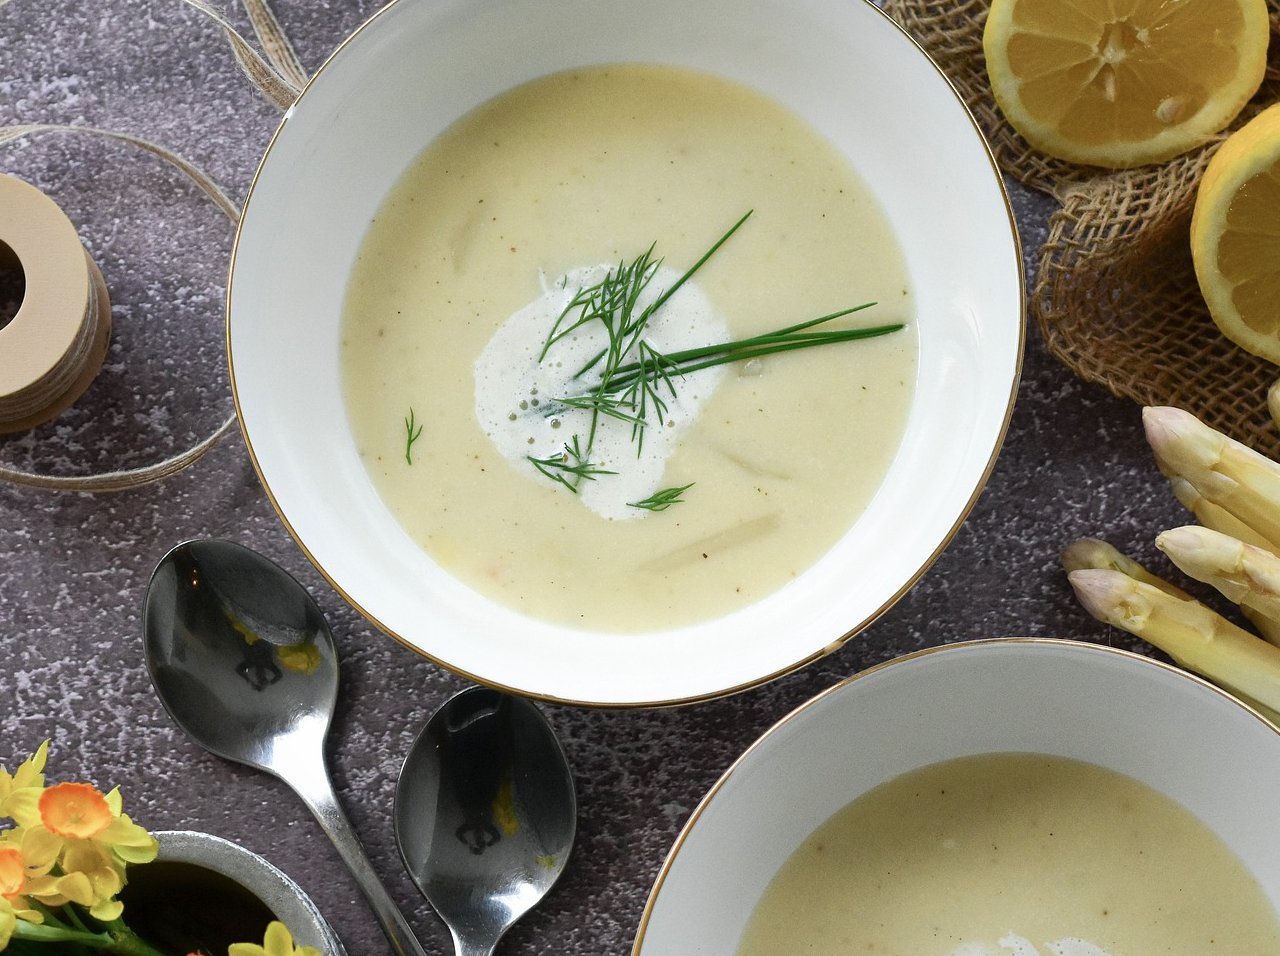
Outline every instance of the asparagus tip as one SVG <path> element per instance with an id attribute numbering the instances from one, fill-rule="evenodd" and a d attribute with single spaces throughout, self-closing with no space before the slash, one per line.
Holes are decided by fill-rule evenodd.
<path id="1" fill-rule="evenodd" d="M 1115 552 L 1114 547 L 1102 539 L 1087 537 L 1072 542 L 1062 549 L 1060 560 L 1065 570 L 1069 573 L 1079 570 L 1094 568 L 1110 563 L 1110 559 Z"/>
<path id="2" fill-rule="evenodd" d="M 1142 419 L 1145 433 L 1148 443 L 1159 457 L 1164 449 L 1178 442 L 1181 436 L 1185 434 L 1193 422 L 1198 423 L 1194 416 L 1182 409 L 1172 406 L 1148 406 L 1142 410 Z"/>
<path id="3" fill-rule="evenodd" d="M 1088 613 L 1102 622 L 1108 622 L 1108 610 L 1112 603 L 1109 599 L 1115 592 L 1116 581 L 1126 577 L 1122 572 L 1101 568 L 1085 568 L 1069 572 L 1068 579 L 1078 600 Z"/>
<path id="4" fill-rule="evenodd" d="M 1158 534 L 1155 540 L 1156 547 L 1166 554 L 1189 554 L 1203 549 L 1206 544 L 1206 538 L 1214 534 L 1210 529 L 1194 525 L 1189 525 L 1166 530 Z"/>

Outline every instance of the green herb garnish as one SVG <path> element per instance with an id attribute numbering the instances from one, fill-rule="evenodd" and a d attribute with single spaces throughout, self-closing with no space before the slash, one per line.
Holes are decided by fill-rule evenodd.
<path id="1" fill-rule="evenodd" d="M 408 416 L 404 419 L 406 431 L 405 459 L 408 465 L 412 465 L 412 447 L 421 435 L 424 427 L 416 422 L 414 411 L 411 406 Z"/>
<path id="2" fill-rule="evenodd" d="M 682 494 L 695 484 L 690 483 L 682 486 L 664 489 L 640 501 L 626 503 L 631 507 L 657 512 L 663 511 L 672 505 L 683 501 Z"/>
<path id="3" fill-rule="evenodd" d="M 536 458 L 528 455 L 529 460 L 544 475 L 564 485 L 576 494 L 581 480 L 593 480 L 600 475 L 612 475 L 617 473 L 592 465 L 580 447 L 579 436 L 575 434 L 569 443 L 564 444 L 562 454 L 546 458 Z"/>
<path id="4" fill-rule="evenodd" d="M 579 288 L 554 322 L 540 352 L 539 361 L 544 361 L 555 344 L 582 326 L 599 325 L 606 337 L 606 346 L 576 372 L 574 379 L 593 372 L 599 379 L 580 394 L 557 397 L 544 409 L 549 417 L 569 408 L 589 410 L 591 416 L 584 447 L 576 434 L 562 455 L 546 459 L 528 458 L 539 471 L 576 492 L 581 480 L 612 473 L 590 463 L 601 415 L 631 424 L 637 457 L 642 453 L 645 430 L 655 418 L 660 425 L 666 416 L 668 400 L 677 397 L 676 379 L 706 368 L 755 359 L 772 354 L 881 336 L 904 329 L 903 323 L 868 328 L 815 330 L 817 326 L 876 305 L 873 301 L 749 338 L 663 354 L 643 338 L 650 319 L 720 248 L 753 214 L 749 210 L 670 286 L 645 307 L 638 307 L 641 296 L 664 261 L 654 257 L 655 243 L 630 263 L 622 262 L 595 285 Z M 659 512 L 680 501 L 687 487 L 667 489 L 631 506 Z"/>
<path id="5" fill-rule="evenodd" d="M 905 327 L 902 323 L 865 328 L 828 330 L 809 334 L 802 330 L 875 306 L 876 302 L 868 302 L 796 325 L 757 336 L 712 346 L 706 346 L 669 353 L 647 361 L 643 358 L 616 368 L 605 394 L 617 391 L 630 392 L 637 380 L 653 380 L 659 378 L 670 386 L 671 375 L 683 376 L 692 372 L 722 364 L 745 361 L 770 354 L 885 335 Z"/>

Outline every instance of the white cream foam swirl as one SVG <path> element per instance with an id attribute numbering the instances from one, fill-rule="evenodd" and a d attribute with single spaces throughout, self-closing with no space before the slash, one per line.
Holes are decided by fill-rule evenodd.
<path id="1" fill-rule="evenodd" d="M 588 288 L 606 278 L 610 265 L 576 268 L 547 286 L 539 297 L 511 315 L 496 331 L 475 362 L 475 413 L 482 429 L 505 458 L 533 481 L 550 482 L 527 459 L 556 457 L 576 434 L 585 450 L 592 414 L 585 409 L 557 409 L 555 399 L 582 394 L 599 381 L 598 374 L 575 378 L 575 373 L 603 348 L 608 338 L 599 323 L 587 324 L 555 343 L 540 362 L 539 356 L 556 320 L 580 288 Z M 668 408 L 661 421 L 651 415 L 639 457 L 630 424 L 603 416 L 598 421 L 590 462 L 596 467 L 617 473 L 580 482 L 577 496 L 589 509 L 610 520 L 628 520 L 651 513 L 629 505 L 661 490 L 666 462 L 677 446 L 682 432 L 693 422 L 702 404 L 713 393 L 724 372 L 719 366 L 674 379 L 676 395 L 661 391 Z M 705 294 L 689 280 L 651 317 L 644 338 L 663 354 L 728 340 L 728 327 Z M 639 297 L 638 308 L 646 307 L 679 278 L 680 272 L 660 266 Z"/>

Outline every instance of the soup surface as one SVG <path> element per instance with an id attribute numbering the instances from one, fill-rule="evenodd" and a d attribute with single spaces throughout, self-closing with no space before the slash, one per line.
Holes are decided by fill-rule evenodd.
<path id="1" fill-rule="evenodd" d="M 673 68 L 632 65 L 584 69 L 536 80 L 483 105 L 449 129 L 406 171 L 371 224 L 349 283 L 342 339 L 344 385 L 350 421 L 360 455 L 384 500 L 411 536 L 456 577 L 493 599 L 545 620 L 615 631 L 651 630 L 687 624 L 744 606 L 774 591 L 813 564 L 850 527 L 880 484 L 900 441 L 914 387 L 917 344 L 904 259 L 881 209 L 844 157 L 806 123 L 758 93 L 718 78 Z M 537 356 L 562 306 L 574 292 L 652 249 L 661 265 L 647 296 L 671 285 L 747 212 L 752 215 L 659 312 L 664 351 L 757 335 L 874 300 L 875 306 L 830 324 L 849 327 L 907 323 L 892 335 L 781 354 L 674 377 L 666 414 L 648 424 L 639 456 L 628 424 L 605 420 L 592 464 L 609 473 L 576 480 L 577 494 L 530 460 L 552 458 L 589 428 L 537 410 L 539 403 L 566 396 L 539 391 L 530 376 L 573 357 L 551 352 L 540 367 Z M 662 511 L 633 506 L 651 493 L 690 485 Z"/>
<path id="2" fill-rule="evenodd" d="M 902 775 L 863 795 L 826 822 L 792 855 L 768 887 L 746 929 L 736 956 L 873 953 L 888 956 L 1193 956 L 1280 952 L 1280 922 L 1262 889 L 1221 841 L 1182 806 L 1133 779 L 1092 765 L 1044 755 L 995 754 L 948 761 Z"/>

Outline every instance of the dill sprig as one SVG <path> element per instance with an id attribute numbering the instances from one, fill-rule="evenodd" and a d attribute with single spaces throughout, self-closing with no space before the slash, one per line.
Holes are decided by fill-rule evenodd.
<path id="1" fill-rule="evenodd" d="M 406 432 L 405 459 L 408 465 L 413 465 L 412 454 L 412 450 L 414 443 L 418 440 L 422 433 L 423 429 L 423 425 L 417 424 L 413 408 L 411 407 L 408 415 L 404 420 Z"/>
<path id="2" fill-rule="evenodd" d="M 672 505 L 683 501 L 682 495 L 695 483 L 690 483 L 685 485 L 661 490 L 642 500 L 627 503 L 629 507 L 658 512 L 665 510 Z"/>
<path id="3" fill-rule="evenodd" d="M 637 457 L 642 453 L 645 431 L 651 421 L 664 422 L 670 401 L 677 397 L 676 379 L 703 369 L 760 358 L 767 355 L 882 336 L 905 328 L 902 323 L 865 328 L 816 329 L 820 325 L 869 308 L 877 303 L 865 303 L 749 338 L 666 353 L 654 348 L 644 336 L 651 319 L 685 283 L 689 281 L 753 214 L 749 210 L 674 282 L 642 309 L 638 303 L 664 261 L 655 257 L 656 242 L 630 263 L 622 261 L 594 285 L 579 288 L 555 320 L 539 354 L 542 362 L 557 343 L 580 328 L 596 325 L 603 331 L 607 344 L 574 374 L 575 380 L 593 372 L 597 379 L 580 394 L 557 397 L 545 407 L 548 417 L 571 407 L 591 412 L 584 447 L 576 434 L 561 455 L 543 459 L 528 457 L 540 472 L 576 492 L 581 481 L 612 473 L 591 463 L 595 438 L 602 416 L 630 424 Z M 682 500 L 681 495 L 690 485 L 662 491 L 631 506 L 659 512 Z"/>
<path id="4" fill-rule="evenodd" d="M 595 466 L 589 461 L 588 454 L 581 449 L 579 436 L 575 434 L 570 441 L 563 446 L 563 451 L 558 455 L 545 458 L 528 457 L 529 461 L 544 475 L 562 484 L 574 493 L 578 493 L 578 486 L 582 480 L 593 480 L 600 475 L 613 475 L 617 473 Z"/>
<path id="5" fill-rule="evenodd" d="M 635 316 L 635 309 L 640 295 L 652 280 L 662 262 L 653 258 L 656 242 L 629 264 L 621 261 L 617 268 L 609 271 L 604 279 L 594 285 L 579 289 L 557 318 L 546 340 L 539 356 L 540 363 L 556 343 L 580 327 L 594 323 L 601 323 L 608 337 L 608 346 L 576 374 L 581 375 L 608 355 L 622 356 L 633 343 L 624 344 L 624 339 L 643 327 L 654 310 L 652 306 Z M 565 323 L 576 310 L 578 318 Z"/>
<path id="6" fill-rule="evenodd" d="M 723 234 L 704 254 L 637 316 L 633 313 L 640 295 L 652 280 L 664 260 L 652 258 L 656 242 L 629 266 L 622 264 L 594 286 L 581 290 L 562 312 L 540 357 L 541 362 L 552 344 L 564 335 L 555 334 L 565 316 L 575 309 L 579 309 L 579 319 L 573 323 L 573 329 L 597 319 L 604 324 L 607 334 L 616 326 L 619 330 L 617 335 L 609 334 L 609 347 L 590 359 L 573 377 L 580 377 L 592 369 L 604 358 L 617 357 L 618 361 L 637 346 L 650 318 L 700 269 L 749 218 L 753 211 L 748 211 Z M 615 323 L 613 315 L 605 315 L 598 310 L 588 313 L 579 302 L 584 299 L 591 304 L 620 298 L 628 307 L 619 316 L 622 321 Z M 609 367 L 600 374 L 603 381 L 609 377 Z"/>

